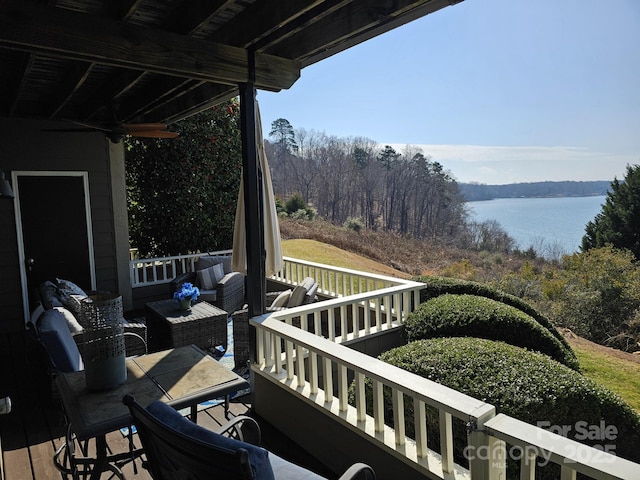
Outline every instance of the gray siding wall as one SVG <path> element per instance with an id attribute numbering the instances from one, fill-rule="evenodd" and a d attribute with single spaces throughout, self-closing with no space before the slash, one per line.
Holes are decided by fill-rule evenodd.
<path id="1" fill-rule="evenodd" d="M 117 256 L 116 237 L 120 236 L 118 247 L 122 256 L 122 206 L 124 201 L 124 214 L 126 220 L 126 198 L 114 198 L 112 180 L 113 171 L 119 172 L 117 192 L 123 193 L 124 163 L 121 145 L 110 146 L 108 140 L 100 133 L 77 133 L 41 132 L 46 128 L 57 128 L 73 126 L 56 122 L 42 122 L 0 117 L 0 168 L 11 182 L 11 171 L 88 171 L 96 274 L 96 289 L 116 292 L 128 285 L 119 285 L 123 280 Z M 14 331 L 23 329 L 22 298 L 14 208 L 12 201 L 1 200 L 0 205 L 0 290 L 0 331 Z M 117 233 L 114 219 L 117 214 L 119 229 Z M 42 198 L 43 208 L 46 208 L 47 198 Z M 55 234 L 59 232 L 43 232 L 43 235 Z M 64 211 L 51 213 L 64 215 Z M 127 257 L 119 263 L 127 261 Z"/>

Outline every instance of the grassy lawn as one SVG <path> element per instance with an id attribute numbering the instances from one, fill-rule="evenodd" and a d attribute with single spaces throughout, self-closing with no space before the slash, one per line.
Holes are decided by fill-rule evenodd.
<path id="1" fill-rule="evenodd" d="M 584 342 L 575 342 L 568 339 L 579 360 L 583 374 L 616 393 L 633 407 L 636 411 L 640 412 L 640 362 L 625 359 L 623 355 L 615 355 L 605 348 L 601 348 Z M 364 257 L 338 248 L 328 244 L 306 239 L 285 240 L 282 245 L 284 255 L 330 265 L 385 275 L 406 278 L 408 275 Z"/>
<path id="2" fill-rule="evenodd" d="M 636 411 L 640 412 L 640 362 L 628 360 L 612 354 L 603 349 L 595 349 L 589 346 L 575 343 L 570 341 L 571 346 L 578 357 L 582 372 L 586 376 L 606 387 L 617 394 L 633 407 Z"/>

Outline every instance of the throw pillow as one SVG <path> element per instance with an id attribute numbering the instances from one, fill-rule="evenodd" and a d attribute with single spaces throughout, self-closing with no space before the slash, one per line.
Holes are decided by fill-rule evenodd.
<path id="1" fill-rule="evenodd" d="M 285 307 L 288 302 L 291 295 L 292 291 L 290 288 L 289 290 L 283 291 L 274 299 L 270 307 L 271 308 Z"/>
<path id="2" fill-rule="evenodd" d="M 58 289 L 57 285 L 50 281 L 44 281 L 40 286 L 40 293 L 43 306 L 47 310 L 52 308 L 56 306 L 63 306 L 58 293 Z"/>
<path id="3" fill-rule="evenodd" d="M 286 306 L 289 308 L 296 307 L 301 305 L 304 299 L 305 294 L 307 293 L 307 289 L 301 285 L 299 285 L 294 288 L 288 301 Z"/>
<path id="4" fill-rule="evenodd" d="M 197 271 L 198 282 L 203 290 L 214 290 L 219 281 L 223 278 L 224 274 L 223 268 L 222 264 L 217 264 L 201 270 Z"/>
<path id="5" fill-rule="evenodd" d="M 74 298 L 72 296 L 83 298 L 87 297 L 87 293 L 74 283 L 68 280 L 60 279 L 56 278 L 57 286 L 57 291 L 63 306 L 73 311 L 78 307 L 75 304 Z"/>
<path id="6" fill-rule="evenodd" d="M 60 312 L 63 316 L 66 322 L 70 332 L 72 333 L 82 332 L 83 328 L 76 318 L 73 313 L 64 307 L 52 307 L 56 310 Z"/>

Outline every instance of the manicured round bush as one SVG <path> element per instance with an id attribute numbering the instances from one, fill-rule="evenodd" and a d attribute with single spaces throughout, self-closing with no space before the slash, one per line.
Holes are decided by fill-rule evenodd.
<path id="1" fill-rule="evenodd" d="M 492 288 L 484 284 L 476 282 L 444 277 L 430 276 L 420 276 L 415 280 L 427 284 L 420 294 L 422 303 L 427 300 L 447 293 L 454 294 L 467 294 L 486 297 L 504 303 L 520 310 L 533 318 L 552 333 L 571 353 L 575 358 L 575 355 L 566 340 L 547 317 L 539 312 L 529 304 L 518 297 L 506 293 Z"/>
<path id="2" fill-rule="evenodd" d="M 456 337 L 469 336 L 501 341 L 514 345 L 543 353 L 571 368 L 579 371 L 579 364 L 571 349 L 566 347 L 547 329 L 530 316 L 518 309 L 482 296 L 444 294 L 431 299 L 422 304 L 408 316 L 404 326 L 408 341 L 438 337 Z"/>
<path id="3" fill-rule="evenodd" d="M 549 428 L 556 432 L 563 429 L 569 438 L 594 446 L 604 446 L 617 455 L 636 462 L 640 461 L 640 416 L 617 395 L 584 376 L 544 355 L 500 342 L 468 337 L 464 338 L 440 338 L 416 341 L 380 354 L 379 359 L 425 378 L 432 380 L 495 406 L 498 413 L 503 413 L 531 424 Z M 454 444 L 457 450 L 457 462 L 465 464 L 462 449 L 466 443 L 466 432 L 461 421 L 454 423 Z M 427 416 L 430 448 L 438 449 L 438 414 L 432 409 Z M 385 414 L 387 423 L 392 424 L 390 392 L 385 388 Z M 608 428 L 606 438 L 585 438 L 585 432 L 599 431 L 603 425 Z M 558 471 L 554 467 L 539 470 L 539 478 L 554 478 Z M 508 478 L 517 478 L 518 462 L 509 461 Z M 413 403 L 405 398 L 405 419 L 413 419 Z M 372 406 L 371 384 L 367 381 L 367 405 Z M 407 426 L 407 434 L 412 437 L 414 430 L 411 424 Z"/>

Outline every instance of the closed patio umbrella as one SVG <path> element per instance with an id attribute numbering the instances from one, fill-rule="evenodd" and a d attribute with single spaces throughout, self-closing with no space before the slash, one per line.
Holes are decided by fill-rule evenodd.
<path id="1" fill-rule="evenodd" d="M 257 99 L 255 105 L 256 139 L 258 158 L 258 167 L 260 172 L 263 206 L 263 221 L 264 243 L 266 256 L 265 261 L 265 274 L 269 277 L 282 269 L 282 255 L 280 233 L 272 183 L 263 140 L 260 114 Z M 245 225 L 245 209 L 243 179 L 241 178 L 235 221 L 232 260 L 233 270 L 247 274 L 246 232 Z"/>

